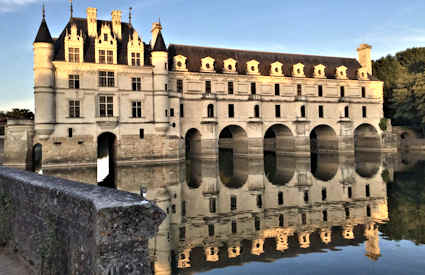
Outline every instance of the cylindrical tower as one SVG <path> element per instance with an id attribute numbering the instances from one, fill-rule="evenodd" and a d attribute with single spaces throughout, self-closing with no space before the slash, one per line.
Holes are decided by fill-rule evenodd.
<path id="1" fill-rule="evenodd" d="M 161 135 L 165 135 L 168 130 L 169 124 L 169 101 L 167 88 L 168 82 L 168 54 L 163 37 L 161 32 L 162 26 L 158 23 L 154 23 L 152 29 L 152 55 L 151 59 L 153 67 L 154 80 L 153 84 L 154 94 L 154 114 L 155 128 Z"/>
<path id="2" fill-rule="evenodd" d="M 52 62 L 54 53 L 54 47 L 53 40 L 51 36 L 43 12 L 43 18 L 35 40 L 33 44 L 34 62 L 34 86 L 35 108 L 35 125 L 36 135 L 41 139 L 47 139 L 50 134 L 54 131 L 54 125 L 56 121 L 55 99 L 54 86 L 54 67 Z"/>

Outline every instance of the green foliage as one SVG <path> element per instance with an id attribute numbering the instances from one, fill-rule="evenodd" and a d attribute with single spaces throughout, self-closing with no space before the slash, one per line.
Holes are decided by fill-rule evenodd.
<path id="1" fill-rule="evenodd" d="M 379 126 L 382 131 L 386 131 L 387 129 L 387 120 L 386 118 L 382 118 L 380 121 Z"/>
<path id="2" fill-rule="evenodd" d="M 16 108 L 11 111 L 3 112 L 5 111 L 0 111 L 0 121 L 10 119 L 25 119 L 34 120 L 34 113 L 27 109 L 18 109 Z"/>
<path id="3" fill-rule="evenodd" d="M 390 183 L 390 174 L 388 170 L 389 169 L 386 169 L 382 171 L 381 176 L 384 182 L 386 183 Z"/>

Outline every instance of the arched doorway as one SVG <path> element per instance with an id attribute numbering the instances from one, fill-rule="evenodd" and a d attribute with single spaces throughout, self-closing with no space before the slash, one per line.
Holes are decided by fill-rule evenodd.
<path id="1" fill-rule="evenodd" d="M 291 131 L 287 126 L 280 124 L 275 124 L 268 128 L 265 134 L 264 139 L 264 151 L 282 153 L 289 152 L 293 152 L 295 147 L 293 135 Z"/>
<path id="2" fill-rule="evenodd" d="M 333 128 L 327 125 L 318 125 L 311 131 L 310 136 L 310 147 L 311 153 L 323 153 L 338 152 L 338 138 Z"/>
<path id="3" fill-rule="evenodd" d="M 360 151 L 380 151 L 381 142 L 380 139 L 378 132 L 375 127 L 369 124 L 365 123 L 366 124 L 362 124 L 356 128 L 354 132 L 354 136 L 355 150 Z"/>
<path id="4" fill-rule="evenodd" d="M 32 171 L 39 174 L 42 174 L 42 146 L 41 144 L 37 144 L 33 146 L 32 157 Z"/>
<path id="5" fill-rule="evenodd" d="M 97 181 L 98 185 L 111 188 L 116 188 L 115 177 L 115 158 L 116 136 L 110 132 L 106 132 L 98 136 L 97 143 Z"/>

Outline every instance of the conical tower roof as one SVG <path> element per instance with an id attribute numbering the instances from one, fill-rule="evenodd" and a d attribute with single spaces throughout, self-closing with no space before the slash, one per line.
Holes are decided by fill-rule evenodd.
<path id="1" fill-rule="evenodd" d="M 47 43 L 53 43 L 53 39 L 52 38 L 49 30 L 45 19 L 43 18 L 40 26 L 36 37 L 34 41 L 34 43 L 42 42 Z"/>
<path id="2" fill-rule="evenodd" d="M 159 31 L 159 32 L 154 45 L 152 51 L 159 51 L 166 52 L 167 50 L 167 48 L 164 41 L 161 31 Z"/>

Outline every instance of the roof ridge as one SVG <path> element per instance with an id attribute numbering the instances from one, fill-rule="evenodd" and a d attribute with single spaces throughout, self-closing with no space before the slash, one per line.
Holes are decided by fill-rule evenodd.
<path id="1" fill-rule="evenodd" d="M 285 53 L 283 52 L 262 51 L 254 50 L 241 49 L 233 48 L 222 48 L 218 47 L 200 46 L 195 45 L 175 44 L 174 43 L 169 45 L 169 47 L 176 46 L 190 47 L 208 49 L 217 50 L 246 52 L 250 53 L 269 54 L 289 55 L 296 56 L 308 56 L 312 57 L 329 58 L 334 58 L 352 60 L 358 60 L 355 58 L 346 57 L 330 56 L 317 55 L 307 54 Z"/>

